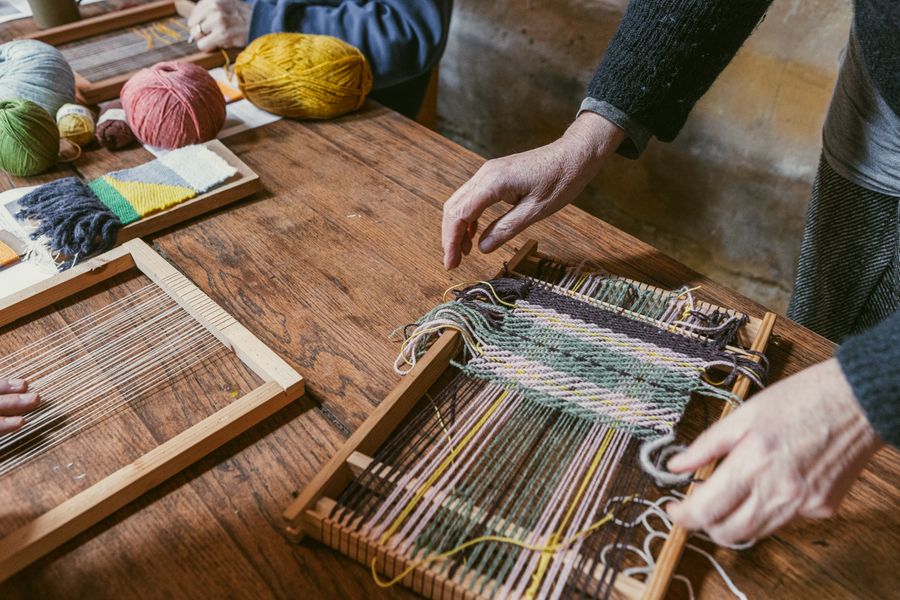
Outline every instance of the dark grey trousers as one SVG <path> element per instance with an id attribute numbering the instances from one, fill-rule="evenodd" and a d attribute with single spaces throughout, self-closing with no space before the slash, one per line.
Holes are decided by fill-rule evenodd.
<path id="1" fill-rule="evenodd" d="M 790 318 L 839 344 L 846 337 L 870 328 L 900 308 L 900 198 L 870 191 L 842 178 L 821 157 L 808 209 L 794 289 L 788 311 Z"/>

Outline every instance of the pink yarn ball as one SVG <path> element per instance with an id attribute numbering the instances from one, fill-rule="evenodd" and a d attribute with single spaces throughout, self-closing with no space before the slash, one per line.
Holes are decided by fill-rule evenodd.
<path id="1" fill-rule="evenodd" d="M 143 143 L 166 149 L 172 149 L 213 140 L 226 121 L 225 100 L 216 82 L 205 69 L 191 63 L 161 62 L 152 67 L 140 70 L 132 76 L 121 90 L 120 96 L 127 120 L 137 139 Z"/>

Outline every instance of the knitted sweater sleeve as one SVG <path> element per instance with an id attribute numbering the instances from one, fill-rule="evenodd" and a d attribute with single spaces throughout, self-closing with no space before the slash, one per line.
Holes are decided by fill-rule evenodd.
<path id="1" fill-rule="evenodd" d="M 663 141 L 673 141 L 696 102 L 707 90 L 762 18 L 772 0 L 631 0 L 588 88 L 588 96 L 581 109 L 599 113 L 624 129 L 628 137 L 618 152 L 635 159 L 643 150 L 652 135 Z"/>
<path id="2" fill-rule="evenodd" d="M 271 32 L 294 32 L 329 35 L 339 38 L 357 47 L 368 59 L 373 75 L 374 89 L 380 89 L 398 84 L 430 71 L 440 59 L 446 42 L 453 0 L 343 0 L 339 1 L 293 0 L 256 0 L 253 7 L 249 39 L 254 39 Z"/>
<path id="3" fill-rule="evenodd" d="M 873 328 L 846 340 L 838 350 L 837 357 L 845 376 L 850 384 L 855 396 L 865 412 L 870 423 L 883 440 L 900 449 L 900 309 Z"/>

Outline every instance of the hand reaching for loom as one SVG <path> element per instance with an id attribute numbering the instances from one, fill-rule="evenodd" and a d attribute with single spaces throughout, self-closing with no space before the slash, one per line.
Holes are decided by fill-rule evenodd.
<path id="1" fill-rule="evenodd" d="M 6 380 L 0 379 L 0 435 L 10 433 L 19 429 L 24 425 L 25 421 L 22 415 L 36 408 L 40 401 L 38 394 L 34 393 L 27 393 L 27 383 L 19 380 Z"/>
<path id="2" fill-rule="evenodd" d="M 200 51 L 208 51 L 223 48 L 243 47 L 247 46 L 253 5 L 239 0 L 200 0 L 193 9 L 187 23 Z"/>
<path id="3" fill-rule="evenodd" d="M 668 460 L 669 469 L 677 473 L 695 471 L 711 460 L 726 456 L 712 476 L 698 487 L 688 499 L 668 505 L 667 510 L 675 522 L 687 528 L 705 530 L 718 544 L 732 544 L 765 536 L 796 517 L 825 518 L 833 514 L 864 467 L 881 443 L 855 399 L 836 359 L 831 359 L 788 378 L 759 393 L 733 413 L 706 431 L 687 449 Z"/>
<path id="4" fill-rule="evenodd" d="M 444 204 L 442 234 L 445 268 L 452 269 L 458 266 L 462 256 L 470 253 L 481 215 L 489 206 L 502 202 L 512 205 L 510 210 L 488 226 L 479 238 L 479 249 L 484 253 L 492 252 L 532 224 L 556 212 L 572 201 L 599 171 L 608 156 L 614 152 L 625 137 L 624 132 L 603 117 L 586 111 L 580 115 L 561 138 L 545 146 L 522 153 L 489 161 Z"/>

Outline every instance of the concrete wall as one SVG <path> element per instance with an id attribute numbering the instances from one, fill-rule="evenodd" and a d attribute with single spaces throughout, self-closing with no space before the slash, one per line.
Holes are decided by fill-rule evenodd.
<path id="1" fill-rule="evenodd" d="M 700 101 L 677 140 L 670 145 L 654 141 L 637 162 L 616 157 L 578 200 L 581 207 L 658 247 L 692 267 L 779 311 L 786 308 L 801 236 L 806 204 L 820 149 L 820 130 L 836 75 L 839 55 L 849 30 L 851 3 L 847 0 L 776 0 L 768 15 L 706 96 Z M 442 65 L 438 111 L 439 131 L 486 157 L 502 156 L 547 143 L 562 133 L 574 115 L 592 73 L 627 4 L 626 0 L 456 0 L 450 41 Z"/>

